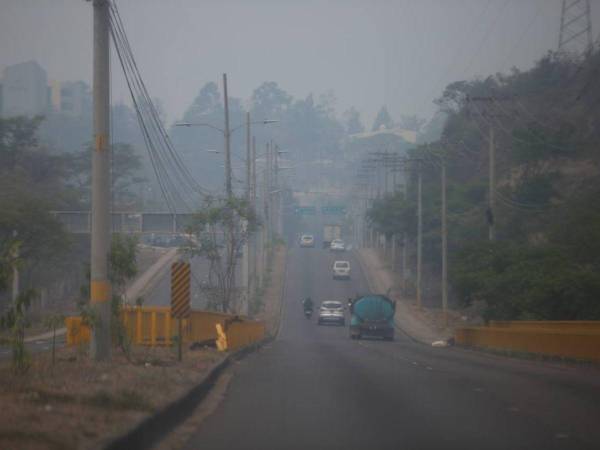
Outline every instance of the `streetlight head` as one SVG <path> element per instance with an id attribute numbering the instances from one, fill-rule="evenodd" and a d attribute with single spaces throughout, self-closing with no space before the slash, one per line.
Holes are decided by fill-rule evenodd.
<path id="1" fill-rule="evenodd" d="M 193 124 L 186 122 L 182 122 L 180 123 L 176 123 L 175 126 L 182 126 L 189 127 Z"/>
<path id="2" fill-rule="evenodd" d="M 278 123 L 279 121 L 280 120 L 266 119 L 264 121 L 263 119 L 263 124 L 267 124 Z"/>
<path id="3" fill-rule="evenodd" d="M 206 149 L 203 151 L 210 153 L 218 154 L 222 152 L 220 150 L 212 149 Z"/>

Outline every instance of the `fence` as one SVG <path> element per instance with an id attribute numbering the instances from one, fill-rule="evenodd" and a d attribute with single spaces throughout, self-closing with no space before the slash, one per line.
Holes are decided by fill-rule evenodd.
<path id="1" fill-rule="evenodd" d="M 265 323 L 253 321 L 228 314 L 213 312 L 192 310 L 189 318 L 182 320 L 183 343 L 187 343 L 214 340 L 218 338 L 216 324 L 220 325 L 227 335 L 227 349 L 235 349 L 264 338 L 265 334 Z M 170 346 L 178 336 L 178 328 L 177 319 L 172 319 L 170 307 L 125 307 L 121 313 L 121 319 L 126 333 L 134 344 L 153 346 Z M 67 345 L 76 345 L 88 343 L 91 337 L 90 329 L 83 321 L 81 317 L 74 316 L 65 318 L 65 323 L 67 330 Z"/>
<path id="2" fill-rule="evenodd" d="M 529 353 L 580 360 L 587 360 L 600 361 L 600 321 L 514 321 L 510 322 L 490 322 L 489 326 L 457 329 L 454 337 L 457 344 L 468 346 L 516 352 Z"/>

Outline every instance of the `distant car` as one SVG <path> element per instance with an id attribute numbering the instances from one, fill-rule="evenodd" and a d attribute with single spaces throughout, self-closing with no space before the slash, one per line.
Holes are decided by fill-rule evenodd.
<path id="1" fill-rule="evenodd" d="M 350 279 L 350 263 L 347 261 L 335 261 L 333 265 L 333 279 Z"/>
<path id="2" fill-rule="evenodd" d="M 330 246 L 330 250 L 333 251 L 345 251 L 345 246 L 344 242 L 340 239 L 335 239 L 331 242 Z"/>
<path id="3" fill-rule="evenodd" d="M 314 236 L 310 235 L 302 235 L 300 239 L 300 246 L 303 247 L 314 247 L 315 243 Z"/>
<path id="4" fill-rule="evenodd" d="M 324 301 L 321 305 L 319 310 L 318 323 L 320 325 L 330 323 L 336 323 L 343 326 L 345 325 L 345 321 L 344 308 L 342 302 L 336 301 Z"/>

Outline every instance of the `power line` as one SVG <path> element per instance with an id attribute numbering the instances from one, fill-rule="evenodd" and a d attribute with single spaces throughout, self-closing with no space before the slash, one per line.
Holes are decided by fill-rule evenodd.
<path id="1" fill-rule="evenodd" d="M 112 2 L 110 8 L 111 32 L 135 109 L 152 165 L 164 199 L 171 212 L 177 209 L 177 204 L 181 204 L 191 210 L 188 201 L 195 202 L 190 196 L 193 191 L 203 197 L 207 195 L 207 191 L 200 186 L 192 176 L 173 146 L 165 130 L 156 108 L 149 95 L 136 63 L 116 4 Z M 187 194 L 187 201 L 183 193 Z M 181 190 L 177 186 L 181 186 Z"/>

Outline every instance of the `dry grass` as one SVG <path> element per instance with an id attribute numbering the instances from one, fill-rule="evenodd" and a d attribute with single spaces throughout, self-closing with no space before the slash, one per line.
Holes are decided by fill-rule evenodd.
<path id="1" fill-rule="evenodd" d="M 200 380 L 206 371 L 223 357 L 214 350 L 206 349 L 194 351 L 189 350 L 184 353 L 184 361 L 180 364 L 176 359 L 176 352 L 170 348 L 133 348 L 131 363 L 120 353 L 114 353 L 112 363 L 93 363 L 84 350 L 63 348 L 58 351 L 56 365 L 51 367 L 50 354 L 36 355 L 28 372 L 24 375 L 15 374 L 7 361 L 0 364 L 0 449 L 72 449 L 97 447 L 111 437 L 121 433 L 155 410 L 173 400 Z"/>

